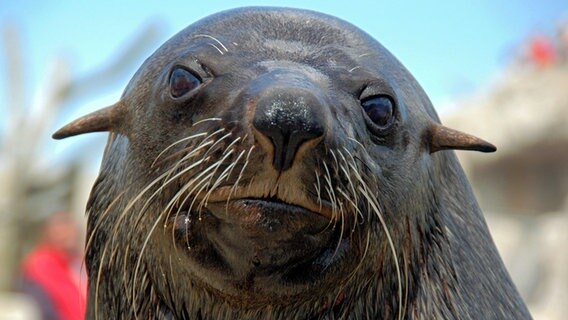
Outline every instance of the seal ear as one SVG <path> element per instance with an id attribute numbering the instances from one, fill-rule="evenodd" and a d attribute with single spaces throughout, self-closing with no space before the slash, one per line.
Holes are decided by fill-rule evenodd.
<path id="1" fill-rule="evenodd" d="M 123 109 L 121 102 L 115 104 L 94 112 L 75 120 L 61 128 L 52 135 L 52 138 L 57 139 L 62 139 L 81 134 L 95 132 L 112 131 L 116 129 L 121 122 Z"/>
<path id="2" fill-rule="evenodd" d="M 464 150 L 470 150 L 484 152 L 496 152 L 496 147 L 492 144 L 474 136 L 437 124 L 433 124 L 428 129 L 427 135 L 428 137 L 428 146 L 431 154 L 441 150 L 455 149 Z"/>

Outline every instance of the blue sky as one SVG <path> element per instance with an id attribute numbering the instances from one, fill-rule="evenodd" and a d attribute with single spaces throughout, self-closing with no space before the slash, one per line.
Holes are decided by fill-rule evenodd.
<path id="1" fill-rule="evenodd" d="M 161 36 L 143 56 L 147 56 L 165 40 L 192 22 L 217 11 L 246 5 L 273 5 L 306 8 L 337 16 L 360 27 L 382 43 L 412 72 L 438 107 L 453 97 L 469 93 L 483 86 L 505 65 L 522 40 L 536 31 L 553 33 L 559 20 L 568 18 L 568 4 L 567 0 L 467 1 L 318 1 L 170 1 L 72 1 L 68 0 L 18 1 L 0 0 L 0 29 L 12 24 L 20 29 L 26 70 L 24 74 L 28 93 L 32 96 L 37 92 L 40 81 L 44 81 L 52 58 L 63 55 L 71 62 L 71 74 L 76 77 L 93 72 L 113 54 L 120 51 L 141 26 L 151 21 L 158 22 L 162 27 Z M 132 62 L 132 67 L 106 90 L 89 99 L 73 101 L 70 111 L 57 125 L 117 100 L 128 80 L 140 64 L 141 60 Z M 6 64 L 4 50 L 0 50 L 0 104 L 4 105 L 6 100 Z"/>

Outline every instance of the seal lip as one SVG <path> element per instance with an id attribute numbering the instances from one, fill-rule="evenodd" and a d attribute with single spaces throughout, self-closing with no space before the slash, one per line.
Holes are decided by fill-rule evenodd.
<path id="1" fill-rule="evenodd" d="M 217 190 L 207 195 L 206 198 L 198 200 L 205 200 L 205 208 L 210 204 L 225 204 L 233 201 L 242 200 L 250 200 L 263 201 L 267 203 L 287 205 L 291 208 L 301 208 L 308 211 L 331 220 L 336 220 L 337 213 L 333 210 L 332 205 L 329 201 L 322 199 L 313 201 L 307 196 L 300 199 L 292 198 L 283 198 L 278 195 L 256 194 L 250 191 L 238 189 L 234 190 L 230 187 L 222 187 Z"/>
<path id="2" fill-rule="evenodd" d="M 246 198 L 240 198 L 222 202 L 214 202 L 207 205 L 208 211 L 216 217 L 232 224 L 236 223 L 251 236 L 261 237 L 266 240 L 275 236 L 282 241 L 281 235 L 299 232 L 306 234 L 316 235 L 329 226 L 330 220 L 318 213 L 301 206 L 286 203 L 278 199 Z"/>

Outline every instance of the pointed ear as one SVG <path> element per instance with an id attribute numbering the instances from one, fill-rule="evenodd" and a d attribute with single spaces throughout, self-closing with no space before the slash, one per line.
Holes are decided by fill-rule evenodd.
<path id="1" fill-rule="evenodd" d="M 118 103 L 94 112 L 75 120 L 61 128 L 52 135 L 52 138 L 57 139 L 62 139 L 80 134 L 93 132 L 114 131 L 119 127 L 122 121 L 124 108 L 120 101 Z"/>
<path id="2" fill-rule="evenodd" d="M 439 124 L 432 124 L 428 129 L 428 134 L 427 132 L 429 150 L 431 154 L 441 150 L 455 149 L 462 150 L 470 150 L 484 152 L 496 152 L 496 147 L 490 143 L 471 135 L 452 129 L 446 127 Z"/>

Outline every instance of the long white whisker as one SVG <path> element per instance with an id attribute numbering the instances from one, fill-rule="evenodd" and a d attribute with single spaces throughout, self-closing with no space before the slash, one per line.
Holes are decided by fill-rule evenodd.
<path id="1" fill-rule="evenodd" d="M 223 171 L 212 185 L 212 186 L 202 200 L 201 205 L 198 207 L 200 211 L 202 207 L 206 205 L 209 198 L 214 189 L 220 184 L 225 176 L 228 176 L 227 172 L 232 168 L 229 166 Z M 234 151 L 232 148 L 225 156 L 218 161 L 217 162 L 215 167 L 216 167 L 213 173 L 214 174 L 222 163 L 223 163 L 225 159 L 229 157 Z M 234 166 L 234 161 L 233 164 Z"/>
<path id="2" fill-rule="evenodd" d="M 223 127 L 219 129 L 210 133 L 205 132 L 192 135 L 178 140 L 171 144 L 163 150 L 160 153 L 153 162 L 152 167 L 154 166 L 157 161 L 163 154 L 176 145 L 182 142 L 190 140 L 199 137 L 205 136 L 197 146 L 189 153 L 184 156 L 182 160 L 186 160 L 195 154 L 200 150 L 206 146 L 214 143 L 214 141 L 208 140 L 212 137 L 221 132 L 225 130 Z M 202 120 L 198 122 L 193 125 L 194 126 L 198 123 L 214 120 L 218 118 L 208 118 Z M 182 161 L 177 162 L 181 163 Z"/>
<path id="3" fill-rule="evenodd" d="M 229 194 L 227 198 L 227 205 L 228 207 L 228 203 L 231 198 L 232 195 L 237 186 L 238 186 L 244 172 L 249 162 L 249 159 L 252 152 L 254 148 L 254 144 L 249 150 L 247 154 L 247 156 L 243 165 L 235 182 L 231 188 Z"/>
<path id="4" fill-rule="evenodd" d="M 348 182 L 348 185 L 350 189 L 351 193 L 351 197 L 349 197 L 349 200 L 353 205 L 355 208 L 359 202 L 359 198 L 352 180 L 351 175 L 349 171 L 349 166 L 347 169 L 343 164 L 347 164 L 348 165 L 347 161 L 345 157 L 341 151 L 337 152 L 340 154 L 342 160 L 342 165 L 340 167 L 341 170 L 344 174 Z M 354 229 L 358 223 L 358 219 L 360 216 L 364 222 L 364 219 L 363 214 L 359 211 L 361 210 L 357 210 L 358 213 L 355 216 L 353 227 Z M 350 200 L 352 196 L 353 200 Z"/>
<path id="5" fill-rule="evenodd" d="M 368 188 L 364 181 L 360 181 L 362 185 L 358 187 L 359 190 L 365 197 L 378 218 L 384 231 L 392 253 L 396 271 L 397 277 L 398 287 L 399 309 L 399 314 L 398 318 L 401 319 L 402 317 L 402 298 L 403 292 L 402 283 L 402 279 L 400 271 L 400 266 L 394 242 L 390 233 L 387 226 L 379 206 L 376 202 L 376 199 L 369 194 Z"/>
<path id="6" fill-rule="evenodd" d="M 224 52 L 220 49 L 214 44 L 212 43 L 206 43 L 210 46 L 214 48 L 222 55 L 224 55 Z"/>
<path id="7" fill-rule="evenodd" d="M 148 242 L 156 227 L 160 221 L 160 219 L 156 219 L 144 241 L 135 267 L 133 283 L 132 287 L 135 291 L 138 274 L 138 273 L 141 263 L 142 258 L 144 254 L 144 252 L 147 246 Z M 136 292 L 133 300 L 135 304 L 136 302 Z M 135 315 L 136 317 L 136 304 L 134 307 Z"/>
<path id="8" fill-rule="evenodd" d="M 240 160 L 244 155 L 246 151 L 247 150 L 242 150 L 234 161 L 229 165 L 230 171 L 229 170 L 228 175 L 226 179 L 227 180 L 228 180 L 232 174 L 234 169 L 236 168 Z"/>
<path id="9" fill-rule="evenodd" d="M 317 170 L 315 171 L 316 183 L 315 188 L 318 196 L 317 200 L 319 204 L 319 208 L 320 212 L 321 212 L 323 204 L 322 202 L 321 195 L 321 187 L 320 174 L 319 170 Z"/>
<path id="10" fill-rule="evenodd" d="M 183 138 L 176 141 L 168 146 L 162 150 L 154 160 L 151 165 L 151 167 L 155 167 L 154 166 L 157 161 L 163 154 L 176 145 L 185 141 L 186 141 L 199 137 L 207 135 L 207 132 L 202 132 L 204 133 L 200 133 Z"/>
<path id="11" fill-rule="evenodd" d="M 172 206 L 173 207 L 178 197 L 182 195 L 183 194 L 187 194 L 187 197 L 193 195 L 194 188 L 188 192 L 186 191 L 189 189 L 193 186 L 194 186 L 196 181 L 203 178 L 204 175 L 208 180 L 212 174 L 208 173 L 215 168 L 213 166 L 209 166 L 198 174 L 197 176 L 193 178 L 187 183 L 177 191 L 176 196 L 175 194 L 165 207 L 165 210 L 169 210 Z M 177 174 L 178 175 L 183 175 L 185 170 Z M 181 204 L 179 207 L 182 208 Z M 174 178 L 171 179 L 175 179 L 175 176 Z"/>
<path id="12" fill-rule="evenodd" d="M 192 124 L 192 127 L 194 127 L 198 125 L 199 124 L 210 121 L 220 121 L 223 119 L 219 118 L 206 118 L 201 120 L 200 120 Z"/>
<path id="13" fill-rule="evenodd" d="M 331 181 L 331 177 L 330 172 L 325 162 L 323 162 L 323 165 L 326 172 L 326 174 L 324 178 L 327 184 L 326 189 L 327 192 L 332 204 L 332 217 L 336 222 L 337 206 L 337 199 L 335 194 L 334 191 L 333 185 Z"/>
<path id="14" fill-rule="evenodd" d="M 199 38 L 197 37 L 203 37 L 208 38 L 218 43 L 225 51 L 226 52 L 228 52 L 228 50 L 227 48 L 221 41 L 214 37 L 210 35 L 204 34 L 198 34 L 193 37 Z"/>
<path id="15" fill-rule="evenodd" d="M 348 140 L 350 140 L 354 142 L 360 146 L 364 151 L 365 149 L 365 148 L 362 143 L 357 140 L 351 137 L 348 137 Z M 344 146 L 344 148 L 347 152 L 347 148 L 346 150 Z"/>

